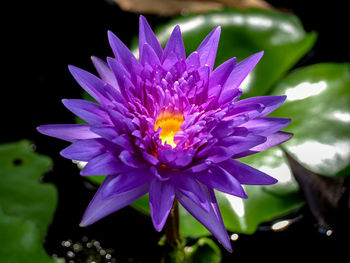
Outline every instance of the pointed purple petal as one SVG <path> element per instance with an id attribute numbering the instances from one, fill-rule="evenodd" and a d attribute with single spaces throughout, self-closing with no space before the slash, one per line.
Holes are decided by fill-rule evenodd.
<path id="1" fill-rule="evenodd" d="M 210 167 L 212 163 L 209 161 L 206 160 L 202 162 L 192 166 L 184 170 L 184 172 L 198 173 L 199 172 L 206 170 Z"/>
<path id="2" fill-rule="evenodd" d="M 136 60 L 135 56 L 132 53 L 119 38 L 110 31 L 108 31 L 108 37 L 110 45 L 117 60 L 131 73 L 134 71 L 135 67 L 138 64 L 134 64 Z"/>
<path id="3" fill-rule="evenodd" d="M 135 168 L 142 168 L 146 167 L 146 165 L 142 159 L 139 159 L 132 155 L 129 151 L 125 150 L 119 154 L 119 159 L 126 165 Z"/>
<path id="4" fill-rule="evenodd" d="M 50 125 L 42 125 L 38 127 L 37 128 L 38 131 L 43 134 L 60 139 L 72 142 L 79 140 L 90 139 L 95 138 L 99 138 L 100 136 L 90 131 L 90 125 L 82 124 L 54 124 Z"/>
<path id="5" fill-rule="evenodd" d="M 235 90 L 239 88 L 240 85 L 246 77 L 253 69 L 255 66 L 259 61 L 263 55 L 264 51 L 252 55 L 244 60 L 237 64 L 228 78 L 224 87 L 221 95 L 219 99 L 219 104 L 223 104 L 232 100 L 233 96 L 236 92 Z"/>
<path id="6" fill-rule="evenodd" d="M 83 100 L 77 99 L 63 99 L 62 102 L 65 106 L 67 108 L 73 113 L 91 125 L 92 125 L 112 124 L 111 123 L 110 119 L 106 111 L 99 105 L 90 101 Z"/>
<path id="7" fill-rule="evenodd" d="M 223 162 L 219 165 L 234 177 L 242 184 L 251 185 L 268 185 L 277 183 L 276 179 L 256 169 L 247 165 L 232 159 L 230 159 Z"/>
<path id="8" fill-rule="evenodd" d="M 126 206 L 138 199 L 142 196 L 148 192 L 149 186 L 148 184 L 143 185 L 130 191 L 121 193 L 110 198 L 104 199 L 102 197 L 103 193 L 110 182 L 114 177 L 112 176 L 108 176 L 99 188 L 97 192 L 87 208 L 81 221 L 80 226 L 84 227 L 90 225 L 95 222 L 108 215 Z"/>
<path id="9" fill-rule="evenodd" d="M 187 69 L 191 69 L 192 68 L 197 69 L 201 66 L 200 61 L 199 55 L 197 51 L 192 52 L 187 58 L 186 61 Z"/>
<path id="10" fill-rule="evenodd" d="M 270 148 L 278 145 L 290 139 L 293 135 L 293 134 L 286 132 L 279 131 L 281 132 L 277 132 L 266 137 L 267 139 L 265 143 L 257 145 L 249 150 L 260 152 Z"/>
<path id="11" fill-rule="evenodd" d="M 208 161 L 215 163 L 219 163 L 230 158 L 234 155 L 234 152 L 230 149 L 228 147 L 222 146 L 214 146 L 211 150 L 207 158 Z"/>
<path id="12" fill-rule="evenodd" d="M 169 71 L 174 65 L 179 60 L 177 55 L 173 52 L 170 52 L 167 56 L 162 63 L 162 67 L 165 71 Z"/>
<path id="13" fill-rule="evenodd" d="M 130 138 L 129 136 L 125 134 L 121 134 L 121 135 L 112 140 L 112 142 L 116 144 L 122 148 L 130 152 L 133 151 L 133 146 L 131 142 L 130 143 Z"/>
<path id="14" fill-rule="evenodd" d="M 197 49 L 198 54 L 199 54 L 201 65 L 208 65 L 211 70 L 213 69 L 215 62 L 216 55 L 221 31 L 221 27 L 216 27 L 215 29 L 210 32 L 202 42 Z"/>
<path id="15" fill-rule="evenodd" d="M 292 138 L 293 134 L 286 132 L 279 131 L 266 137 L 266 141 L 254 147 L 249 150 L 236 154 L 232 157 L 235 159 L 240 158 L 254 154 L 268 149 L 278 145 L 285 142 Z"/>
<path id="16" fill-rule="evenodd" d="M 243 115 L 243 118 L 231 118 L 228 120 L 224 120 L 224 119 L 215 127 L 211 133 L 215 138 L 220 138 L 225 137 L 225 138 L 231 135 L 234 131 L 236 126 L 241 124 L 245 122 L 246 120 L 246 119 Z"/>
<path id="17" fill-rule="evenodd" d="M 118 133 L 123 133 L 128 131 L 128 128 L 125 122 L 126 121 L 126 117 L 122 115 L 122 114 L 115 110 L 111 108 L 108 108 L 107 110 L 111 120 L 113 122 L 114 126 Z"/>
<path id="18" fill-rule="evenodd" d="M 207 212 L 210 210 L 208 200 L 206 199 L 202 189 L 199 184 L 194 178 L 191 174 L 182 174 L 174 178 L 176 186 L 176 189 L 189 198 L 194 202 L 201 207 Z"/>
<path id="19" fill-rule="evenodd" d="M 233 177 L 225 170 L 219 166 L 212 166 L 207 172 L 199 173 L 201 174 L 196 174 L 196 178 L 201 182 L 208 186 L 208 187 L 216 189 L 222 192 L 223 192 L 243 198 L 247 198 L 247 196 L 243 188 L 238 180 Z"/>
<path id="20" fill-rule="evenodd" d="M 251 120 L 248 122 L 243 124 L 242 127 L 248 128 L 249 132 L 250 132 L 257 135 L 266 136 L 275 133 L 280 130 L 287 126 L 291 121 L 291 119 L 281 118 L 265 117 L 261 117 L 263 118 L 258 118 Z"/>
<path id="21" fill-rule="evenodd" d="M 111 152 L 106 152 L 90 160 L 81 172 L 80 174 L 85 176 L 86 175 L 107 175 L 116 174 L 132 170 L 133 168 L 129 167 L 117 160 L 113 153 L 109 153 Z"/>
<path id="22" fill-rule="evenodd" d="M 69 65 L 68 67 L 72 75 L 82 88 L 101 104 L 104 105 L 109 105 L 110 103 L 106 96 L 105 90 L 104 90 L 107 83 L 98 78 L 94 75 L 84 70 L 78 68 L 74 66 Z"/>
<path id="23" fill-rule="evenodd" d="M 116 60 L 112 58 L 108 57 L 107 60 L 108 64 L 115 76 L 120 90 L 122 91 L 121 86 L 122 85 L 124 84 L 124 77 L 130 78 L 130 74 L 121 63 Z"/>
<path id="24" fill-rule="evenodd" d="M 237 107 L 239 107 L 245 104 L 256 103 L 258 103 L 264 105 L 265 109 L 260 113 L 260 116 L 265 116 L 277 108 L 285 101 L 286 97 L 285 95 L 281 96 L 265 96 L 253 97 L 237 101 L 235 105 Z"/>
<path id="25" fill-rule="evenodd" d="M 143 54 L 142 50 L 145 43 L 148 43 L 154 51 L 160 61 L 162 58 L 163 50 L 160 44 L 144 16 L 140 15 L 139 22 L 139 40 L 140 54 L 140 58 L 142 58 Z"/>
<path id="26" fill-rule="evenodd" d="M 110 141 L 112 141 L 118 137 L 119 135 L 117 129 L 113 126 L 92 126 L 91 129 L 91 131 L 97 134 Z"/>
<path id="27" fill-rule="evenodd" d="M 193 157 L 193 153 L 189 152 L 179 155 L 171 164 L 176 168 L 180 168 L 184 167 L 188 165 L 192 162 Z"/>
<path id="28" fill-rule="evenodd" d="M 93 56 L 92 55 L 91 59 L 98 73 L 102 80 L 103 80 L 109 84 L 113 87 L 117 89 L 119 89 L 116 79 L 112 71 L 109 67 L 107 63 L 97 57 Z"/>
<path id="29" fill-rule="evenodd" d="M 107 199 L 125 192 L 127 192 L 144 185 L 149 182 L 151 178 L 150 175 L 149 171 L 144 169 L 134 169 L 134 170 L 117 175 L 115 175 L 105 187 L 102 196 L 103 199 Z"/>
<path id="30" fill-rule="evenodd" d="M 161 181 L 157 178 L 154 178 L 150 184 L 149 195 L 150 207 L 153 225 L 157 231 L 161 231 L 171 210 L 174 201 L 175 195 L 175 190 L 172 184 L 168 181 Z"/>
<path id="31" fill-rule="evenodd" d="M 140 61 L 142 65 L 145 65 L 147 63 L 154 67 L 154 66 L 159 65 L 160 65 L 160 61 L 158 57 L 154 51 L 149 44 L 145 43 L 142 48 L 143 52 L 142 51 L 142 56 L 140 57 Z"/>
<path id="32" fill-rule="evenodd" d="M 185 195 L 178 191 L 176 191 L 176 196 L 179 201 L 184 208 L 202 224 L 210 231 L 227 250 L 232 251 L 232 246 L 231 248 L 230 240 L 223 222 L 219 209 L 215 196 L 214 191 L 203 185 L 202 184 L 202 189 L 205 195 L 205 198 L 209 201 L 210 209 L 209 213 L 204 210 L 194 202 Z"/>
<path id="33" fill-rule="evenodd" d="M 159 149 L 157 153 L 158 158 L 161 162 L 166 163 L 170 163 L 174 161 L 177 157 L 177 156 L 173 150 L 174 149 Z"/>
<path id="34" fill-rule="evenodd" d="M 223 119 L 224 120 L 231 120 L 236 118 L 240 116 L 245 116 L 247 121 L 255 118 L 261 116 L 261 114 L 265 108 L 263 104 L 257 103 L 249 103 L 237 105 L 237 103 L 236 102 L 232 110 L 231 109 Z"/>
<path id="35" fill-rule="evenodd" d="M 220 65 L 219 67 L 215 69 L 213 73 L 211 74 L 209 82 L 209 86 L 208 97 L 212 96 L 213 95 L 220 96 L 220 94 L 215 93 L 212 91 L 217 85 L 224 86 L 225 83 L 227 79 L 230 75 L 236 64 L 236 58 L 233 58 L 229 60 Z"/>
<path id="36" fill-rule="evenodd" d="M 162 61 L 164 63 L 169 55 L 173 52 L 176 56 L 178 60 L 185 59 L 186 59 L 186 56 L 185 49 L 181 33 L 180 28 L 179 26 L 176 26 L 173 31 L 166 45 L 163 56 Z"/>
<path id="37" fill-rule="evenodd" d="M 147 161 L 149 163 L 153 165 L 158 165 L 160 163 L 159 160 L 159 159 L 152 155 L 144 151 L 142 151 L 142 155 L 146 162 Z"/>
<path id="38" fill-rule="evenodd" d="M 86 140 L 81 140 L 74 143 L 60 152 L 61 156 L 73 160 L 84 161 L 88 161 L 104 153 L 106 150 L 105 146 L 103 145 L 99 139 L 88 139 Z"/>
<path id="39" fill-rule="evenodd" d="M 252 135 L 242 136 L 231 136 L 224 138 L 220 139 L 219 143 L 217 144 L 225 146 L 231 150 L 234 154 L 237 154 L 248 150 L 254 147 L 263 143 L 267 140 L 265 136 L 255 135 L 250 134 Z"/>

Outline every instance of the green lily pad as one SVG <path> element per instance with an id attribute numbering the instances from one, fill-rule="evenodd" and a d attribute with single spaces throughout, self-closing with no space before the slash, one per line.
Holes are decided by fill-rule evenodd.
<path id="1" fill-rule="evenodd" d="M 238 61 L 264 49 L 264 56 L 253 71 L 241 85 L 244 97 L 263 95 L 291 68 L 311 49 L 315 42 L 316 38 L 316 32 L 306 33 L 297 17 L 291 14 L 287 14 L 275 11 L 270 11 L 255 9 L 243 10 L 232 8 L 227 10 L 175 18 L 168 23 L 155 29 L 156 34 L 163 47 L 164 47 L 173 29 L 176 25 L 180 25 L 183 37 L 187 55 L 196 50 L 198 46 L 207 34 L 216 26 L 221 26 L 222 30 L 216 61 L 216 66 L 233 57 L 237 57 Z M 132 46 L 132 50 L 134 54 L 138 53 L 137 41 L 135 40 Z"/>
<path id="2" fill-rule="evenodd" d="M 223 219 L 226 227 L 229 231 L 246 234 L 253 234 L 261 223 L 283 216 L 301 207 L 304 203 L 298 193 L 299 187 L 291 173 L 290 168 L 282 151 L 278 148 L 273 148 L 263 152 L 239 160 L 274 177 L 280 181 L 276 184 L 271 186 L 244 186 L 249 199 L 243 199 L 216 191 L 216 194 Z M 194 236 L 198 237 L 210 234 L 204 227 L 185 211 L 180 210 L 180 228 L 182 233 L 186 236 Z"/>
<path id="3" fill-rule="evenodd" d="M 274 90 L 273 94 L 283 94 L 287 95 L 287 100 L 280 108 L 273 112 L 273 117 L 287 116 L 293 120 L 288 127 L 288 131 L 294 133 L 294 138 L 283 145 L 290 155 L 305 167 L 313 172 L 324 175 L 333 176 L 349 175 L 350 167 L 350 64 L 323 63 L 298 69 L 291 73 L 279 83 Z"/>
<path id="4" fill-rule="evenodd" d="M 48 227 L 53 218 L 57 202 L 57 191 L 55 186 L 47 183 L 43 184 L 39 182 L 41 176 L 52 167 L 52 160 L 48 157 L 34 153 L 28 141 L 21 141 L 16 143 L 4 144 L 0 146 L 0 204 L 6 214 L 18 216 L 26 220 L 32 221 L 39 229 L 41 237 L 45 236 Z"/>
<path id="5" fill-rule="evenodd" d="M 5 263 L 15 263 L 19 262 L 38 263 L 50 263 L 59 262 L 63 263 L 65 261 L 57 261 L 47 255 L 42 245 L 42 238 L 38 228 L 33 222 L 23 219 L 17 216 L 9 215 L 5 214 L 1 207 L 0 208 L 0 262 Z"/>
<path id="6" fill-rule="evenodd" d="M 193 246 L 187 247 L 186 246 L 185 253 L 186 258 L 185 261 L 187 263 L 220 263 L 222 259 L 221 252 L 220 248 L 218 247 L 214 241 L 208 238 L 203 237 L 198 240 Z"/>
<path id="7" fill-rule="evenodd" d="M 53 218 L 57 202 L 57 191 L 54 185 L 46 183 L 40 183 L 40 178 L 48 169 L 52 167 L 52 162 L 50 158 L 34 153 L 33 149 L 28 141 L 23 140 L 19 142 L 0 145 L 0 234 L 0 262 L 27 262 L 31 263 L 52 262 L 57 262 L 46 254 L 42 243 L 47 231 L 47 229 Z"/>
<path id="8" fill-rule="evenodd" d="M 285 215 L 300 208 L 305 203 L 299 194 L 299 187 L 292 174 L 291 170 L 284 154 L 280 149 L 276 147 L 260 153 L 239 160 L 270 175 L 279 180 L 275 185 L 261 186 L 244 186 L 249 199 L 242 199 L 221 193 L 217 194 L 221 212 L 226 226 L 231 231 L 240 233 L 251 234 L 255 232 L 260 224 Z"/>

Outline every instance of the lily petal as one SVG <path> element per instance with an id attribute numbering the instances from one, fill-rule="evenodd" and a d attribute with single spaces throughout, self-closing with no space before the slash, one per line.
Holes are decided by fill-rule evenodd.
<path id="1" fill-rule="evenodd" d="M 260 118 L 256 118 L 245 123 L 241 126 L 247 128 L 250 132 L 254 134 L 263 136 L 267 136 L 276 132 L 277 132 L 287 126 L 291 121 L 291 119 L 281 118 L 267 117 L 264 117 Z"/>
<path id="2" fill-rule="evenodd" d="M 171 210 L 174 201 L 175 195 L 175 190 L 171 182 L 167 181 L 162 181 L 155 177 L 150 184 L 149 195 L 150 207 L 153 225 L 157 231 L 161 231 Z"/>
<path id="3" fill-rule="evenodd" d="M 98 190 L 85 212 L 81 221 L 80 226 L 84 227 L 90 225 L 104 217 L 126 206 L 135 201 L 148 192 L 149 184 L 146 184 L 134 189 L 127 192 L 123 192 L 117 195 L 115 195 L 109 198 L 103 199 L 102 195 L 106 187 L 114 177 L 112 176 L 108 176 L 101 185 Z"/>
<path id="4" fill-rule="evenodd" d="M 97 104 L 90 101 L 78 99 L 63 99 L 62 102 L 65 106 L 67 108 L 76 115 L 91 125 L 96 125 L 111 124 L 111 122 L 107 112 L 103 109 L 103 107 Z"/>
<path id="5" fill-rule="evenodd" d="M 216 55 L 219 41 L 221 32 L 221 28 L 222 27 L 218 26 L 208 34 L 204 40 L 201 43 L 197 49 L 198 55 L 199 53 L 200 61 L 202 66 L 207 65 L 208 65 L 211 70 L 213 69 L 215 62 Z"/>
<path id="6" fill-rule="evenodd" d="M 162 58 L 163 50 L 159 42 L 148 23 L 144 16 L 140 15 L 139 22 L 139 38 L 140 56 L 141 60 L 143 56 L 143 50 L 142 50 L 145 43 L 148 43 L 151 47 L 157 56 L 160 61 Z"/>
<path id="7" fill-rule="evenodd" d="M 106 147 L 102 144 L 100 139 L 99 138 L 97 139 L 93 139 L 81 140 L 74 143 L 60 152 L 61 156 L 72 160 L 85 161 L 89 161 L 94 158 L 106 152 Z"/>
<path id="8" fill-rule="evenodd" d="M 85 176 L 86 175 L 104 175 L 117 174 L 123 172 L 129 171 L 134 168 L 132 168 L 123 164 L 117 160 L 113 153 L 109 153 L 111 152 L 106 152 L 96 157 L 89 161 L 80 174 Z"/>
<path id="9" fill-rule="evenodd" d="M 260 116 L 265 116 L 267 115 L 277 108 L 286 100 L 286 96 L 284 95 L 282 96 L 263 96 L 253 97 L 237 101 L 235 104 L 236 107 L 239 107 L 245 104 L 256 103 L 264 105 L 264 109 L 260 114 Z"/>
<path id="10" fill-rule="evenodd" d="M 166 60 L 170 54 L 175 54 L 177 58 L 177 60 L 186 59 L 185 47 L 184 46 L 183 40 L 181 35 L 181 31 L 179 26 L 176 26 L 173 31 L 166 45 L 163 55 L 162 62 L 166 64 Z"/>
<path id="11" fill-rule="evenodd" d="M 223 88 L 223 89 L 222 93 L 219 99 L 219 104 L 224 104 L 232 100 L 236 92 L 235 90 L 239 88 L 240 85 L 246 77 L 253 69 L 262 57 L 264 53 L 263 51 L 252 55 L 239 63 L 236 66 L 233 70 L 226 82 L 226 84 Z"/>
<path id="12" fill-rule="evenodd" d="M 114 34 L 110 31 L 108 31 L 108 37 L 110 45 L 116 58 L 129 72 L 133 72 L 135 69 L 136 64 L 134 64 L 136 60 L 135 56 L 132 53 L 120 39 Z"/>
<path id="13" fill-rule="evenodd" d="M 105 90 L 104 90 L 106 85 L 108 85 L 107 83 L 98 78 L 94 75 L 84 70 L 83 70 L 69 64 L 68 68 L 72 75 L 82 88 L 101 104 L 106 105 L 110 104 L 110 102 L 107 98 Z"/>
<path id="14" fill-rule="evenodd" d="M 43 134 L 60 139 L 67 141 L 74 142 L 78 140 L 90 139 L 94 138 L 98 138 L 101 137 L 90 130 L 90 125 L 84 124 L 50 124 L 48 125 L 42 125 L 38 127 L 37 128 L 38 131 Z"/>
<path id="15" fill-rule="evenodd" d="M 203 185 L 201 185 L 203 191 L 207 200 L 208 200 L 210 209 L 208 213 L 204 210 L 193 201 L 185 195 L 178 191 L 176 191 L 176 197 L 184 208 L 202 224 L 212 233 L 227 250 L 232 251 L 231 243 L 222 219 L 220 211 L 215 196 L 214 191 Z"/>
<path id="16" fill-rule="evenodd" d="M 102 80 L 103 80 L 118 90 L 119 90 L 119 88 L 115 77 L 112 71 L 109 67 L 107 63 L 97 57 L 93 56 L 92 55 L 91 59 L 98 73 Z"/>
<path id="17" fill-rule="evenodd" d="M 231 159 L 230 159 L 220 163 L 220 166 L 228 172 L 234 177 L 242 184 L 251 185 L 268 185 L 277 183 L 276 179 L 252 167 L 235 160 Z"/>
<path id="18" fill-rule="evenodd" d="M 279 131 L 266 137 L 266 141 L 258 145 L 253 147 L 248 150 L 234 155 L 233 158 L 235 159 L 244 157 L 253 154 L 261 152 L 285 142 L 292 138 L 293 134 L 286 132 Z"/>
<path id="19" fill-rule="evenodd" d="M 105 187 L 101 198 L 106 199 L 122 194 L 122 193 L 130 191 L 148 183 L 151 179 L 149 171 L 145 169 L 136 169 L 117 175 L 113 175 L 113 177 Z"/>
<path id="20" fill-rule="evenodd" d="M 177 191 L 179 191 L 205 210 L 207 213 L 210 210 L 208 200 L 206 199 L 202 189 L 199 183 L 194 178 L 191 174 L 183 174 L 176 177 L 175 182 L 177 187 Z"/>
<path id="21" fill-rule="evenodd" d="M 243 198 L 247 198 L 247 196 L 243 188 L 238 180 L 233 177 L 224 169 L 220 166 L 212 166 L 208 171 L 204 173 L 196 174 L 196 178 L 201 182 L 208 186 L 208 187 L 213 188 L 226 193 Z"/>

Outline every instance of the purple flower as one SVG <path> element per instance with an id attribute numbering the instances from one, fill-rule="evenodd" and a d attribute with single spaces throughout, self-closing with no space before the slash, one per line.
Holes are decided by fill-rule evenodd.
<path id="1" fill-rule="evenodd" d="M 230 241 L 225 228 L 213 189 L 243 198 L 248 198 L 241 185 L 265 185 L 277 183 L 275 179 L 262 172 L 235 160 L 262 151 L 288 140 L 292 134 L 279 131 L 291 121 L 288 119 L 265 117 L 284 102 L 286 96 L 267 96 L 238 100 L 242 92 L 238 87 L 263 56 L 263 52 L 257 53 L 236 64 L 236 58 L 232 58 L 213 70 L 220 33 L 220 27 L 215 28 L 203 41 L 195 52 L 186 57 L 185 50 L 179 26 L 175 27 L 164 50 L 162 48 L 144 17 L 140 15 L 139 48 L 140 60 L 136 59 L 126 46 L 112 33 L 108 32 L 109 42 L 116 58 L 107 58 L 107 63 L 95 57 L 91 58 L 100 78 L 74 66 L 69 66 L 70 72 L 83 89 L 91 95 L 98 103 L 77 99 L 67 99 L 62 102 L 69 110 L 87 122 L 87 124 L 44 125 L 37 128 L 41 133 L 73 143 L 61 152 L 62 157 L 87 162 L 85 168 L 81 171 L 81 175 L 107 175 L 87 209 L 81 221 L 81 226 L 87 226 L 123 207 L 128 205 L 148 192 L 152 219 L 156 231 L 162 230 L 175 199 L 179 201 L 184 208 L 207 228 L 227 249 L 231 251 Z"/>

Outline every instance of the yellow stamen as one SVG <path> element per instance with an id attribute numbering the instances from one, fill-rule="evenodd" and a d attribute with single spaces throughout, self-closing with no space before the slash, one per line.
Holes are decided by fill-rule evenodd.
<path id="1" fill-rule="evenodd" d="M 181 130 L 180 126 L 184 120 L 182 114 L 177 114 L 171 113 L 167 111 L 163 111 L 165 112 L 160 113 L 157 118 L 155 124 L 155 130 L 157 130 L 160 126 L 162 129 L 160 134 L 160 138 L 162 141 L 163 146 L 165 143 L 169 144 L 173 148 L 177 147 L 176 146 L 176 142 L 175 144 L 174 139 L 175 133 Z"/>

